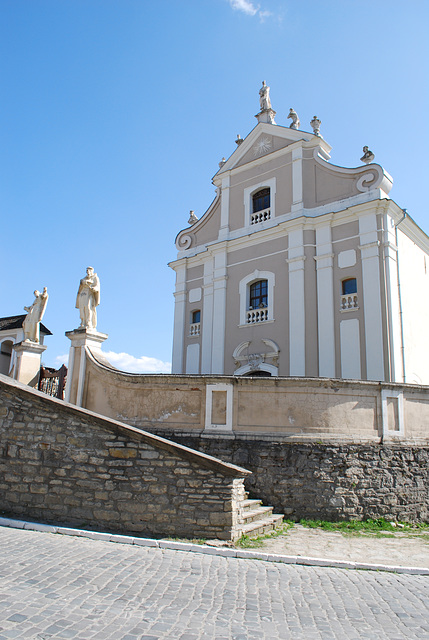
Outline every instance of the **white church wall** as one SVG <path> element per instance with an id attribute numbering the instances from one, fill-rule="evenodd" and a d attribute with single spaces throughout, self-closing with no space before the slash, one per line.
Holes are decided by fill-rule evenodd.
<path id="1" fill-rule="evenodd" d="M 429 362 L 428 351 L 429 335 L 429 255 L 424 251 L 398 227 L 399 272 L 404 343 L 405 347 L 405 383 L 429 384 Z"/>

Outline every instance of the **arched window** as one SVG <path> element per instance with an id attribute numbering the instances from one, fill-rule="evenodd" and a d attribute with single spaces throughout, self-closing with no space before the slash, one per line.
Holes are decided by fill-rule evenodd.
<path id="1" fill-rule="evenodd" d="M 269 377 L 272 375 L 271 372 L 263 370 L 253 370 L 251 371 L 243 374 L 244 376 L 249 377 Z"/>
<path id="2" fill-rule="evenodd" d="M 270 188 L 265 188 L 256 192 L 252 197 L 252 209 L 254 213 L 261 211 L 270 207 Z"/>
<path id="3" fill-rule="evenodd" d="M 259 309 L 264 308 L 268 306 L 268 280 L 260 280 L 251 284 L 249 290 L 249 309 Z"/>
<path id="4" fill-rule="evenodd" d="M 343 280 L 341 284 L 342 288 L 341 303 L 341 311 L 353 310 L 358 308 L 357 283 L 356 278 L 350 278 Z"/>
<path id="5" fill-rule="evenodd" d="M 243 194 L 244 198 L 244 226 L 249 227 L 256 225 L 256 228 L 261 223 L 275 218 L 276 184 L 276 178 L 268 178 L 262 182 L 254 183 L 244 188 Z M 257 228 L 251 230 L 257 232 Z"/>
<path id="6" fill-rule="evenodd" d="M 262 322 L 273 321 L 275 274 L 271 272 L 255 270 L 253 273 L 249 274 L 239 282 L 240 327 Z"/>
<path id="7" fill-rule="evenodd" d="M 9 340 L 6 340 L 1 343 L 0 350 L 0 373 L 5 374 L 3 375 L 8 375 L 10 368 L 11 359 L 12 353 L 13 342 Z"/>
<path id="8" fill-rule="evenodd" d="M 250 221 L 252 225 L 271 219 L 270 200 L 271 200 L 270 193 L 270 188 L 264 188 L 259 190 L 252 195 L 252 212 Z"/>

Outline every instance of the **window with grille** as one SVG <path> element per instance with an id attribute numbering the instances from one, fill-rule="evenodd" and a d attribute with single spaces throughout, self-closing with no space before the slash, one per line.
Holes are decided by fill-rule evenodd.
<path id="1" fill-rule="evenodd" d="M 267 280 L 260 280 L 250 285 L 249 296 L 249 309 L 255 309 L 264 308 L 268 306 L 268 284 Z"/>
<path id="2" fill-rule="evenodd" d="M 267 209 L 269 209 L 270 205 L 270 188 L 264 188 L 255 193 L 252 197 L 252 209 L 254 213 Z"/>

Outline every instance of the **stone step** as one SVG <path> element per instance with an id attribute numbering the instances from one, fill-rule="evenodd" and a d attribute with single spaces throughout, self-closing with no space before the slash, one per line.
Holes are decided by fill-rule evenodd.
<path id="1" fill-rule="evenodd" d="M 248 523 L 254 522 L 258 520 L 264 519 L 272 515 L 273 507 L 267 506 L 263 507 L 258 505 L 251 510 L 246 510 L 243 514 L 245 524 L 250 524 Z"/>
<path id="2" fill-rule="evenodd" d="M 283 520 L 283 515 L 277 514 L 272 514 L 272 515 L 256 521 L 251 522 L 242 526 L 242 535 L 246 535 L 250 537 L 255 537 L 259 535 L 262 535 L 277 528 L 282 524 Z"/>
<path id="3" fill-rule="evenodd" d="M 242 501 L 242 506 L 246 512 L 248 511 L 252 511 L 258 507 L 262 505 L 262 500 L 252 499 L 247 499 Z"/>

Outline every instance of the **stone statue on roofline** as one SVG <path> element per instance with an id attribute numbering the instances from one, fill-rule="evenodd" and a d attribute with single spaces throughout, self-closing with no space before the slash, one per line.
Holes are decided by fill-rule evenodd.
<path id="1" fill-rule="evenodd" d="M 368 164 L 372 162 L 375 158 L 375 156 L 373 152 L 369 150 L 368 146 L 364 146 L 363 148 L 363 152 L 364 154 L 360 159 L 363 163 Z"/>
<path id="2" fill-rule="evenodd" d="M 270 89 L 271 88 L 266 85 L 265 79 L 262 84 L 262 86 L 259 92 L 260 100 L 260 107 L 261 111 L 265 111 L 271 109 L 273 109 L 272 108 L 269 95 Z"/>
<path id="3" fill-rule="evenodd" d="M 261 123 L 276 124 L 274 119 L 276 112 L 272 108 L 269 93 L 271 88 L 267 86 L 265 81 L 263 81 L 261 89 L 259 90 L 260 106 L 260 112 L 255 116 L 260 124 Z M 237 145 L 241 144 L 243 140 L 238 136 L 236 141 Z"/>
<path id="4" fill-rule="evenodd" d="M 189 214 L 188 224 L 192 226 L 193 225 L 198 222 L 198 219 L 196 215 L 195 214 L 194 210 L 190 210 L 190 216 Z"/>
<path id="5" fill-rule="evenodd" d="M 87 267 L 85 277 L 81 278 L 76 300 L 76 306 L 79 310 L 81 323 L 79 328 L 82 328 L 95 330 L 97 323 L 97 315 L 96 308 L 100 302 L 100 282 L 98 276 L 94 271 L 93 267 Z"/>
<path id="6" fill-rule="evenodd" d="M 40 343 L 40 322 L 42 319 L 47 305 L 48 297 L 47 289 L 45 286 L 42 293 L 37 290 L 34 291 L 35 300 L 30 307 L 24 307 L 24 309 L 27 313 L 22 325 L 24 332 L 24 342 L 29 342 Z"/>
<path id="7" fill-rule="evenodd" d="M 312 120 L 311 119 L 310 124 L 313 130 L 314 135 L 321 137 L 320 132 L 321 120 L 315 116 L 314 116 Z"/>
<path id="8" fill-rule="evenodd" d="M 289 111 L 288 119 L 292 119 L 292 123 L 290 124 L 289 128 L 297 130 L 299 129 L 300 122 L 299 118 L 297 114 L 292 107 L 291 109 L 290 107 L 290 113 Z"/>

